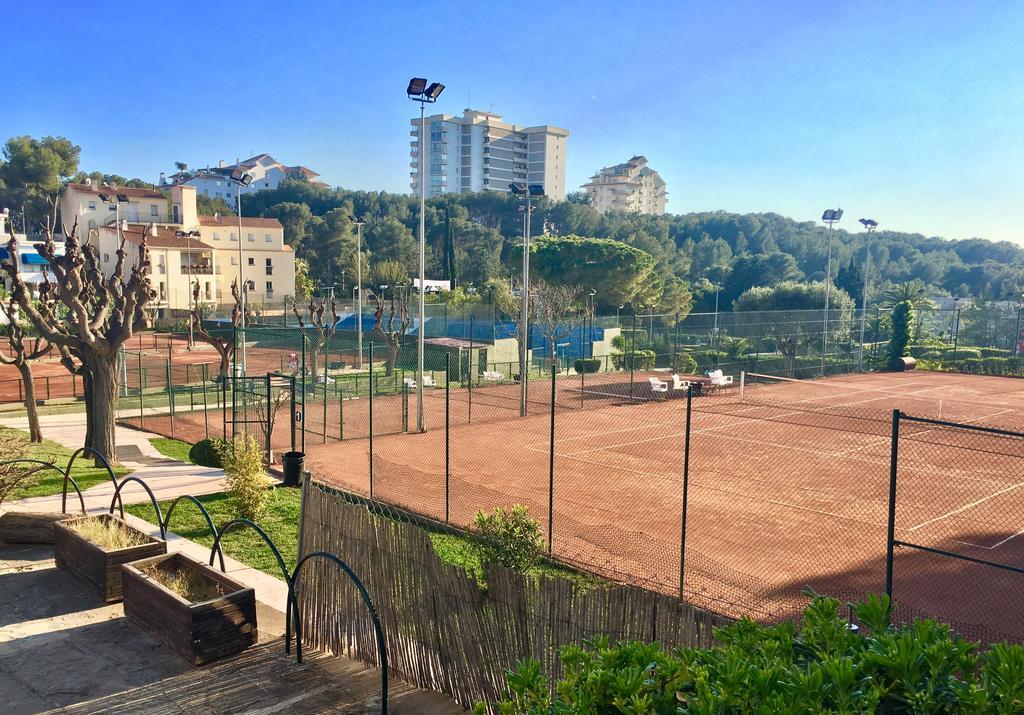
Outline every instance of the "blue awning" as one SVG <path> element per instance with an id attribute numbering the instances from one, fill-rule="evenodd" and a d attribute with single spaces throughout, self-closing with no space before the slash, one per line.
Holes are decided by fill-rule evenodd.
<path id="1" fill-rule="evenodd" d="M 7 259 L 9 258 L 9 253 L 7 249 L 5 248 L 0 247 L 0 260 Z"/>
<path id="2" fill-rule="evenodd" d="M 46 259 L 36 253 L 26 253 L 21 255 L 22 264 L 27 265 L 49 265 Z"/>

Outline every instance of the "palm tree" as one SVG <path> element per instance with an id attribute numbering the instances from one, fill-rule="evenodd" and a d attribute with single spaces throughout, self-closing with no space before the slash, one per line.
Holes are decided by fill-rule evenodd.
<path id="1" fill-rule="evenodd" d="M 883 309 L 890 310 L 897 304 L 904 301 L 909 302 L 916 311 L 926 311 L 935 310 L 936 306 L 927 296 L 926 288 L 923 282 L 918 279 L 914 279 L 893 286 L 884 293 L 881 305 Z"/>

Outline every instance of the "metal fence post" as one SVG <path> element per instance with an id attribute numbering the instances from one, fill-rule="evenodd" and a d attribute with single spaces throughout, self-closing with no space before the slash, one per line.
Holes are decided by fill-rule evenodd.
<path id="1" fill-rule="evenodd" d="M 687 387 L 686 404 L 686 412 L 684 432 L 683 490 L 682 497 L 681 534 L 679 584 L 679 600 L 684 601 L 685 555 L 686 551 L 685 547 L 687 526 L 689 462 L 691 445 L 692 393 L 692 383 Z"/>
<path id="2" fill-rule="evenodd" d="M 630 351 L 628 355 L 630 366 L 630 397 L 634 396 L 634 379 L 635 357 L 636 316 L 635 310 L 634 309 L 632 319 L 632 324 L 630 344 Z"/>
<path id="3" fill-rule="evenodd" d="M 960 321 L 960 308 L 957 306 L 955 316 L 955 327 L 953 351 L 952 365 L 954 370 L 956 370 L 957 356 Z"/>
<path id="4" fill-rule="evenodd" d="M 893 592 L 893 578 L 895 534 L 896 500 L 897 486 L 899 429 L 901 414 L 900 409 L 893 409 L 891 443 L 889 498 L 887 533 L 886 573 L 885 592 L 891 599 Z"/>
<path id="5" fill-rule="evenodd" d="M 678 352 L 679 316 L 678 311 L 675 315 L 673 341 L 672 358 L 670 368 L 673 372 L 677 369 L 676 358 Z"/>
<path id="6" fill-rule="evenodd" d="M 551 393 L 550 416 L 550 444 L 549 467 L 549 493 L 548 534 L 548 554 L 552 554 L 553 528 L 553 500 L 554 478 L 555 440 L 555 412 L 556 390 L 556 373 L 557 367 L 554 361 L 551 366 Z"/>
<path id="7" fill-rule="evenodd" d="M 266 373 L 266 416 L 264 428 L 266 437 L 265 438 L 267 461 L 268 466 L 272 463 L 272 447 L 273 413 L 271 389 L 271 373 Z"/>
<path id="8" fill-rule="evenodd" d="M 374 473 L 373 475 L 373 454 L 374 450 L 373 441 L 373 360 L 373 344 L 371 340 L 369 344 L 369 375 L 368 388 L 369 398 L 368 402 L 369 408 L 369 498 L 373 500 Z"/>
<path id="9" fill-rule="evenodd" d="M 140 427 L 144 427 L 144 408 L 143 385 L 142 358 L 141 350 L 138 354 L 139 387 L 140 426 Z"/>
<path id="10" fill-rule="evenodd" d="M 168 414 L 170 426 L 170 435 L 171 439 L 174 439 L 174 406 L 172 382 L 172 367 L 170 359 L 166 363 L 166 385 L 168 401 Z"/>
<path id="11" fill-rule="evenodd" d="M 446 351 L 445 407 L 445 523 L 449 523 L 450 517 L 450 419 L 450 371 L 451 353 Z"/>
<path id="12" fill-rule="evenodd" d="M 301 451 L 305 453 L 306 431 L 306 387 L 307 379 L 306 356 L 306 335 L 304 329 L 301 334 L 301 411 L 302 415 L 300 436 L 301 444 Z"/>

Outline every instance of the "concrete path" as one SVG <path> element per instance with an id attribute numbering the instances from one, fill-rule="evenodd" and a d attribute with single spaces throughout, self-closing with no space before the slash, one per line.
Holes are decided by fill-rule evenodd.
<path id="1" fill-rule="evenodd" d="M 132 475 L 145 481 L 155 493 L 158 500 L 170 499 L 185 494 L 196 496 L 222 491 L 224 476 L 222 469 L 203 467 L 172 460 L 160 454 L 149 441 L 159 435 L 117 425 L 115 438 L 120 465 L 130 470 Z M 40 420 L 44 437 L 71 449 L 81 448 L 85 427 L 85 414 L 43 415 Z M 37 497 L 5 504 L 4 509 L 24 511 L 53 512 L 60 511 L 61 495 Z M 114 491 L 114 485 L 105 482 L 84 491 L 87 510 L 108 510 Z M 148 501 L 147 493 L 138 484 L 129 484 L 122 492 L 125 504 Z M 27 417 L 3 416 L 0 420 L 0 425 L 27 431 Z"/>

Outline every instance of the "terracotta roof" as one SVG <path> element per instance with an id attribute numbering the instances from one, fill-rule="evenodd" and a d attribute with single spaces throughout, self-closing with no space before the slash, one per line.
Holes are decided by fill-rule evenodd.
<path id="1" fill-rule="evenodd" d="M 198 216 L 200 226 L 211 226 L 238 227 L 238 216 L 221 216 L 217 218 L 213 216 Z M 243 227 L 253 227 L 276 228 L 283 229 L 283 226 L 279 220 L 275 218 L 243 217 L 242 222 Z"/>
<path id="2" fill-rule="evenodd" d="M 215 250 L 196 237 L 188 238 L 175 236 L 176 227 L 158 226 L 156 235 L 148 235 L 146 244 L 151 248 L 170 248 L 200 250 Z M 137 245 L 141 244 L 144 235 L 149 226 L 148 224 L 129 224 L 128 228 L 121 231 L 121 235 L 129 242 Z M 104 227 L 111 231 L 116 229 L 112 226 Z"/>
<path id="3" fill-rule="evenodd" d="M 124 194 L 129 197 L 144 198 L 167 199 L 163 194 L 153 189 L 144 189 L 125 187 L 117 187 L 116 190 L 100 186 L 88 186 L 84 184 L 69 184 L 68 187 L 81 193 L 98 194 L 102 193 L 111 194 Z"/>
<path id="4" fill-rule="evenodd" d="M 287 167 L 290 173 L 300 173 L 308 177 L 316 177 L 321 175 L 319 173 L 312 170 L 307 167 L 299 165 L 292 167 Z"/>

